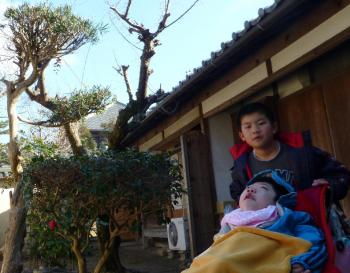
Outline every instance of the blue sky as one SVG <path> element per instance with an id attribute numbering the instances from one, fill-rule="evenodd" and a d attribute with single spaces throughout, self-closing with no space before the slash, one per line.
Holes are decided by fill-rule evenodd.
<path id="1" fill-rule="evenodd" d="M 173 87 L 178 85 L 178 81 L 185 79 L 186 73 L 201 65 L 202 60 L 210 58 L 210 52 L 219 50 L 221 42 L 229 41 L 233 32 L 243 29 L 244 21 L 257 17 L 258 9 L 272 4 L 274 0 L 200 0 L 186 16 L 162 33 L 159 37 L 162 44 L 156 51 L 156 55 L 152 58 L 151 65 L 154 71 L 150 79 L 150 92 L 156 91 L 161 83 L 164 91 L 171 91 Z M 103 23 L 108 24 L 108 31 L 96 45 L 85 45 L 74 54 L 66 57 L 60 70 L 55 71 L 51 68 L 47 73 L 48 87 L 52 96 L 57 93 L 61 95 L 68 94 L 74 90 L 87 86 L 97 85 L 108 86 L 120 102 L 127 103 L 127 96 L 123 80 L 113 69 L 117 62 L 121 65 L 130 65 L 129 71 L 132 87 L 136 90 L 140 51 L 132 46 L 121 37 L 120 32 L 136 45 L 140 46 L 136 38 L 128 34 L 125 27 L 110 10 L 108 5 L 126 1 L 111 0 L 108 2 L 104 0 L 53 0 L 54 5 L 68 4 L 72 6 L 75 13 L 96 23 Z M 134 4 L 131 8 L 131 17 L 154 30 L 162 13 L 163 0 L 134 0 Z M 167 22 L 171 22 L 186 10 L 194 2 L 190 0 L 171 0 L 170 12 L 171 16 Z M 32 116 L 33 107 L 24 100 L 19 106 L 18 112 Z M 23 2 L 14 0 L 0 0 L 0 14 L 8 6 Z M 6 103 L 3 97 L 0 102 L 0 117 L 6 117 Z M 8 201 L 4 199 L 2 195 L 0 205 L 0 212 L 7 208 Z M 26 1 L 32 4 L 43 1 L 30 0 Z M 1 137 L 0 141 L 7 142 L 7 137 Z M 0 35 L 0 47 L 4 44 Z M 6 65 L 0 63 L 0 70 Z"/>
<path id="2" fill-rule="evenodd" d="M 229 41 L 233 32 L 243 29 L 244 21 L 257 17 L 258 9 L 272 4 L 274 0 L 199 0 L 192 10 L 183 18 L 159 35 L 162 45 L 156 49 L 156 55 L 152 58 L 151 65 L 154 71 L 149 81 L 149 93 L 155 92 L 161 84 L 164 91 L 171 91 L 173 87 L 178 85 L 179 81 L 184 79 L 187 73 L 200 66 L 202 61 L 209 58 L 211 52 L 219 50 L 221 42 Z M 51 68 L 47 73 L 48 87 L 51 95 L 59 94 L 61 95 L 68 94 L 75 89 L 96 85 L 108 86 L 120 102 L 127 103 L 127 96 L 123 79 L 119 76 L 113 68 L 117 63 L 121 65 L 130 65 L 129 74 L 132 87 L 136 90 L 138 79 L 138 72 L 140 51 L 128 43 L 120 34 L 121 31 L 135 46 L 142 46 L 135 37 L 129 34 L 125 25 L 110 11 L 109 6 L 121 2 L 118 6 L 122 8 L 126 0 L 112 0 L 108 2 L 103 0 L 54 0 L 54 5 L 68 4 L 72 6 L 75 13 L 96 23 L 108 24 L 108 32 L 103 35 L 98 43 L 94 45 L 85 45 L 74 54 L 66 57 L 60 70 L 55 71 Z M 153 30 L 158 24 L 162 11 L 164 0 L 135 0 L 130 10 L 130 17 L 143 24 Z M 167 22 L 171 22 L 186 10 L 194 1 L 190 0 L 172 0 L 170 8 L 171 15 Z M 0 13 L 5 6 L 21 3 L 21 1 L 9 0 L 0 0 Z M 25 102 L 22 106 L 22 112 L 29 112 L 33 110 Z M 41 1 L 30 0 L 29 3 L 36 3 Z"/>

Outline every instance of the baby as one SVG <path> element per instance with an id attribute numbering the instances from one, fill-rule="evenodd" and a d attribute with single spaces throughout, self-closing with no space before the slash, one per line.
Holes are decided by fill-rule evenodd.
<path id="1" fill-rule="evenodd" d="M 291 273 L 317 273 L 322 271 L 322 265 L 326 262 L 327 254 L 323 235 L 319 229 L 313 225 L 310 215 L 306 212 L 294 211 L 285 206 L 295 203 L 295 194 L 293 186 L 284 180 L 278 173 L 273 170 L 266 170 L 255 175 L 248 183 L 239 200 L 239 208 L 232 211 L 224 216 L 221 222 L 221 231 L 213 238 L 216 240 L 228 232 L 237 227 L 246 226 L 254 227 L 285 234 L 303 239 L 310 242 L 313 246 L 306 252 L 291 258 Z"/>

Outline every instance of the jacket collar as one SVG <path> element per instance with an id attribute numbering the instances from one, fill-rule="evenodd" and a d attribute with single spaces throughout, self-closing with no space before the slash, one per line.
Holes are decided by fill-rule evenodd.
<path id="1" fill-rule="evenodd" d="M 275 138 L 283 143 L 287 144 L 292 147 L 297 148 L 301 148 L 305 146 L 305 133 L 301 132 L 293 133 L 280 132 Z M 236 143 L 233 147 L 230 148 L 230 152 L 234 160 L 245 154 L 249 153 L 252 149 L 246 142 Z"/>

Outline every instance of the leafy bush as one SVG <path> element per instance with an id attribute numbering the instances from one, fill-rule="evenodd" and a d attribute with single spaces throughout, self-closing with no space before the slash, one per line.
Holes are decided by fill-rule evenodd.
<path id="1" fill-rule="evenodd" d="M 132 228 L 132 222 L 118 223 L 115 219 L 115 214 L 121 209 L 130 215 L 141 214 L 156 214 L 160 221 L 166 221 L 166 213 L 171 205 L 171 196 L 178 197 L 183 193 L 182 187 L 180 182 L 181 178 L 180 168 L 176 161 L 172 160 L 169 154 L 154 154 L 127 149 L 129 150 L 114 152 L 108 151 L 98 156 L 94 155 L 87 155 L 80 157 L 73 156 L 68 158 L 57 156 L 47 158 L 41 157 L 33 158 L 32 162 L 27 166 L 23 175 L 25 188 L 24 196 L 29 208 L 34 215 L 31 219 L 40 219 L 47 223 L 48 220 L 56 220 L 55 234 L 68 241 L 79 263 L 84 263 L 84 253 L 88 245 L 90 232 L 95 221 L 100 214 L 107 214 L 109 218 L 109 224 L 110 236 L 97 267 L 101 268 L 113 245 L 114 239 L 122 233 L 125 227 Z M 43 228 L 42 235 L 48 235 Z M 58 247 L 56 252 L 61 253 Z M 34 222 L 40 226 L 40 222 Z"/>
<path id="2" fill-rule="evenodd" d="M 37 212 L 33 209 L 28 212 L 26 220 L 28 228 L 27 243 L 29 250 L 29 254 L 32 260 L 40 261 L 44 262 L 48 266 L 58 266 L 62 268 L 66 266 L 67 258 L 72 257 L 70 246 L 70 242 L 64 238 L 57 235 L 55 229 L 51 229 L 49 224 L 52 219 L 46 214 L 41 212 Z"/>

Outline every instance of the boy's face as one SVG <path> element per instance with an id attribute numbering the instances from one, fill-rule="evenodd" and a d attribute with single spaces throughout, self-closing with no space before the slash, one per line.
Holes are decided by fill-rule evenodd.
<path id="1" fill-rule="evenodd" d="M 271 145 L 273 145 L 274 134 L 277 132 L 277 128 L 276 124 L 272 124 L 268 118 L 264 114 L 257 112 L 245 115 L 241 118 L 241 131 L 239 132 L 240 138 L 244 141 L 254 149 L 259 149 L 270 148 Z"/>
<path id="2" fill-rule="evenodd" d="M 275 202 L 276 193 L 271 184 L 264 182 L 255 182 L 255 183 L 245 188 L 240 197 L 239 202 L 239 206 L 242 210 L 247 211 L 254 211 L 259 210 L 265 208 L 270 205 L 275 205 L 276 201 Z"/>

